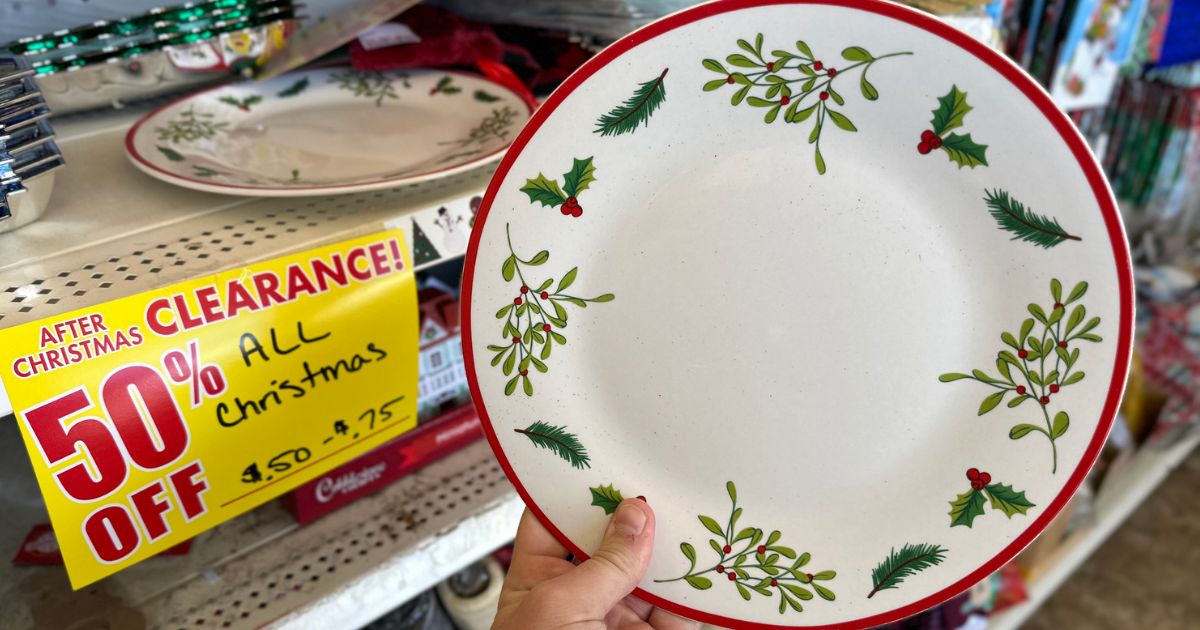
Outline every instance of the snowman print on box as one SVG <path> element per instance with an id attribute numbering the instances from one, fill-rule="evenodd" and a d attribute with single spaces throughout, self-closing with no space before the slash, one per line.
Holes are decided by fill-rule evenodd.
<path id="1" fill-rule="evenodd" d="M 433 223 L 443 230 L 444 239 L 443 243 L 445 252 L 451 255 L 464 252 L 467 246 L 468 229 L 462 215 L 452 216 L 445 206 L 438 209 L 438 216 Z"/>

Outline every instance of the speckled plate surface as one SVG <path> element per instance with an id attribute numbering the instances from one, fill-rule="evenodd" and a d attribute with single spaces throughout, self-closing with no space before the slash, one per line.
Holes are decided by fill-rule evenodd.
<path id="1" fill-rule="evenodd" d="M 539 110 L 502 161 L 476 220 L 464 275 L 464 344 L 474 397 L 498 457 L 533 512 L 578 556 L 593 550 L 618 499 L 644 495 L 658 516 L 654 558 L 637 595 L 682 615 L 734 627 L 863 627 L 896 620 L 955 596 L 1003 565 L 1043 530 L 1083 480 L 1105 439 L 1119 403 L 1130 356 L 1132 298 L 1128 249 L 1111 193 L 1084 141 L 1041 89 L 1001 56 L 931 17 L 896 5 L 873 1 L 785 2 L 738 0 L 700 5 L 637 31 L 586 63 Z"/>
<path id="2" fill-rule="evenodd" d="M 501 85 L 473 75 L 431 70 L 373 72 L 344 68 L 329 68 L 296 72 L 264 81 L 222 86 L 196 94 L 153 111 L 132 127 L 126 138 L 127 154 L 137 167 L 153 177 L 188 188 L 218 193 L 253 196 L 302 196 L 359 192 L 445 177 L 498 158 L 530 115 L 530 107 L 516 94 Z"/>

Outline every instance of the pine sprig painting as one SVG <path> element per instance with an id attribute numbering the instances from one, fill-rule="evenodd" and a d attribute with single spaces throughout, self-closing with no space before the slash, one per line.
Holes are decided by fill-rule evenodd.
<path id="1" fill-rule="evenodd" d="M 300 94 L 306 90 L 310 84 L 310 80 L 306 77 L 298 80 L 286 88 L 278 92 L 275 96 L 282 98 L 289 98 Z"/>
<path id="2" fill-rule="evenodd" d="M 951 518 L 951 527 L 958 526 L 972 527 L 974 519 L 984 514 L 984 507 L 989 501 L 992 509 L 1000 511 L 1009 518 L 1017 514 L 1025 515 L 1030 508 L 1037 506 L 1025 497 L 1025 491 L 1015 491 L 1011 485 L 991 482 L 992 478 L 988 472 L 982 472 L 975 468 L 967 469 L 966 475 L 970 483 L 970 489 L 949 502 L 952 509 L 948 514 Z"/>
<path id="3" fill-rule="evenodd" d="M 696 590 L 708 590 L 716 584 L 729 582 L 744 600 L 750 601 L 755 594 L 769 598 L 779 593 L 778 613 L 782 615 L 789 610 L 803 612 L 802 601 L 811 601 L 815 596 L 827 601 L 835 601 L 836 594 L 822 582 L 833 580 L 837 575 L 835 571 L 825 570 L 812 573 L 802 570 L 812 558 L 810 552 L 798 553 L 792 548 L 780 544 L 782 533 L 776 529 L 768 534 L 756 527 L 737 527 L 743 510 L 739 505 L 736 485 L 730 480 L 725 486 L 731 503 L 730 515 L 723 525 L 710 516 L 698 515 L 699 522 L 711 535 L 707 542 L 715 555 L 714 565 L 705 567 L 707 562 L 699 564 L 696 548 L 687 541 L 680 543 L 680 550 L 689 563 L 689 570 L 679 577 L 654 581 L 660 583 L 684 581 Z"/>
<path id="4" fill-rule="evenodd" d="M 923 155 L 939 149 L 943 151 L 951 161 L 957 164 L 960 169 L 965 166 L 972 168 L 979 166 L 987 166 L 986 152 L 987 146 L 974 141 L 969 133 L 959 134 L 950 132 L 963 126 L 966 114 L 973 109 L 967 102 L 967 94 L 954 85 L 947 94 L 938 98 L 939 106 L 932 111 L 931 128 L 923 131 L 917 146 L 918 152 Z"/>
<path id="5" fill-rule="evenodd" d="M 1048 249 L 1056 246 L 1068 240 L 1081 241 L 1080 237 L 1068 233 L 1055 218 L 1035 213 L 1018 200 L 1011 198 L 1008 192 L 998 189 L 994 191 L 985 190 L 984 200 L 992 217 L 996 220 L 999 228 L 1013 234 L 1012 240 L 1021 240 Z"/>
<path id="6" fill-rule="evenodd" d="M 887 558 L 872 570 L 872 580 L 873 588 L 866 597 L 871 598 L 880 591 L 897 588 L 907 578 L 920 571 L 939 564 L 943 561 L 947 550 L 937 545 L 924 543 L 914 544 L 907 543 L 898 551 L 892 549 Z"/>
<path id="7" fill-rule="evenodd" d="M 575 434 L 568 431 L 563 427 L 552 425 L 538 420 L 524 429 L 513 429 L 517 433 L 526 436 L 534 445 L 551 451 L 577 469 L 590 468 L 590 459 L 585 449 Z"/>
<path id="8" fill-rule="evenodd" d="M 558 181 L 538 172 L 537 178 L 527 179 L 525 185 L 518 189 L 529 197 L 531 203 L 539 203 L 547 207 L 558 207 L 564 216 L 581 217 L 584 211 L 577 197 L 595 181 L 595 168 L 591 156 L 584 158 L 574 158 L 572 167 L 563 177 L 563 183 L 560 188 Z"/>
<path id="9" fill-rule="evenodd" d="M 664 80 L 669 68 L 663 70 L 659 76 L 649 81 L 640 84 L 631 97 L 602 116 L 597 122 L 594 132 L 604 136 L 611 136 L 635 132 L 639 126 L 648 126 L 649 118 L 665 101 L 665 85 Z"/>
<path id="10" fill-rule="evenodd" d="M 500 366 L 505 376 L 510 377 L 504 389 L 506 395 L 513 395 L 519 387 L 527 397 L 535 393 L 530 368 L 543 374 L 549 371 L 548 362 L 555 347 L 565 345 L 568 339 L 561 331 L 567 327 L 569 314 L 567 306 L 586 308 L 589 304 L 606 303 L 615 299 L 614 294 L 608 293 L 589 298 L 581 297 L 569 291 L 578 277 L 578 267 L 573 267 L 560 277 L 556 286 L 554 277 L 546 277 L 539 282 L 533 274 L 550 260 L 550 253 L 543 249 L 527 259 L 517 256 L 512 244 L 511 233 L 506 225 L 507 241 L 510 253 L 501 266 L 501 275 L 505 282 L 520 282 L 515 297 L 497 311 L 496 318 L 503 321 L 501 336 L 503 344 L 488 344 L 487 349 L 495 353 L 490 365 Z"/>
<path id="11" fill-rule="evenodd" d="M 1064 295 L 1064 287 L 1058 279 L 1052 279 L 1049 286 L 1052 303 L 1046 307 L 1031 302 L 1026 308 L 1031 317 L 1023 321 L 1016 333 L 1005 331 L 999 336 L 1006 348 L 999 351 L 995 358 L 996 377 L 979 368 L 967 373 L 951 372 L 940 375 L 939 381 L 946 383 L 962 380 L 974 380 L 993 389 L 980 403 L 977 415 L 982 416 L 992 411 L 1011 394 L 1007 407 L 1015 408 L 1028 401 L 1034 401 L 1043 418 L 1014 425 L 1009 431 L 1010 440 L 1019 440 L 1030 434 L 1041 434 L 1049 441 L 1052 453 L 1052 475 L 1057 469 L 1057 441 L 1069 430 L 1070 420 L 1066 411 L 1059 411 L 1051 417 L 1051 406 L 1055 397 L 1066 388 L 1083 380 L 1086 373 L 1077 369 L 1082 342 L 1099 343 L 1103 339 L 1092 331 L 1102 322 L 1100 317 L 1087 318 L 1087 309 L 1080 301 L 1088 290 L 1088 282 L 1078 282 L 1069 293 Z"/>
<path id="12" fill-rule="evenodd" d="M 850 76 L 853 70 L 860 69 L 858 84 L 862 97 L 869 102 L 879 99 L 879 91 L 867 78 L 867 72 L 875 63 L 888 58 L 913 54 L 909 52 L 895 52 L 876 56 L 861 46 L 849 46 L 840 55 L 848 64 L 838 68 L 834 60 L 824 61 L 803 41 L 795 41 L 795 49 L 776 49 L 763 54 L 764 36 L 759 32 L 752 43 L 740 38 L 736 43 L 742 52 L 728 55 L 723 63 L 715 59 L 703 59 L 702 66 L 720 76 L 705 83 L 702 88 L 706 93 L 735 85 L 730 104 L 737 106 L 743 103 L 762 110 L 764 123 L 771 124 L 778 120 L 793 124 L 803 123 L 811 119 L 813 125 L 808 137 L 808 143 L 814 145 L 814 163 L 818 174 L 826 173 L 826 163 L 821 150 L 822 133 L 831 125 L 845 132 L 857 132 L 857 127 L 840 107 L 845 105 L 846 99 L 835 87 L 836 80 Z"/>

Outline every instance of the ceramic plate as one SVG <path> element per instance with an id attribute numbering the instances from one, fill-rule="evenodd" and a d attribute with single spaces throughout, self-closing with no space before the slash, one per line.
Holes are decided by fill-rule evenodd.
<path id="1" fill-rule="evenodd" d="M 301 196 L 358 192 L 429 180 L 464 171 L 496 158 L 511 142 L 532 111 L 522 98 L 499 84 L 475 76 L 445 71 L 411 70 L 380 73 L 333 67 L 294 73 L 261 82 L 223 86 L 202 92 L 155 110 L 132 127 L 126 138 L 126 151 L 136 166 L 151 176 L 185 187 L 211 192 L 255 196 Z"/>
<path id="2" fill-rule="evenodd" d="M 475 224 L 465 269 L 465 342 L 470 383 L 494 450 L 531 510 L 578 556 L 593 550 L 618 499 L 644 495 L 657 514 L 656 550 L 638 595 L 678 614 L 721 625 L 775 627 L 867 626 L 892 621 L 948 599 L 1000 568 L 1048 524 L 1084 478 L 1106 437 L 1119 402 L 1130 356 L 1132 297 L 1127 245 L 1112 196 L 1087 146 L 1042 90 L 1001 56 L 936 20 L 900 6 L 863 0 L 791 3 L 748 0 L 700 5 L 635 32 L 586 63 L 539 109 L 500 164 Z"/>

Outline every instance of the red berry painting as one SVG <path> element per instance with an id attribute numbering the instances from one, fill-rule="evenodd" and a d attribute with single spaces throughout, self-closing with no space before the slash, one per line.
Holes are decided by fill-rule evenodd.
<path id="1" fill-rule="evenodd" d="M 1069 240 L 1080 241 L 1080 237 L 1070 234 L 1052 217 L 1036 214 L 1019 201 L 1010 197 L 1006 191 L 998 190 L 985 192 L 984 200 L 992 216 L 997 222 L 999 229 L 1007 231 L 1013 234 L 1012 240 L 1021 240 L 1048 249 Z"/>
<path id="2" fill-rule="evenodd" d="M 974 141 L 969 133 L 961 134 L 950 132 L 963 126 L 966 114 L 973 109 L 967 102 L 967 93 L 960 91 L 956 85 L 945 95 L 938 98 L 939 106 L 933 110 L 933 116 L 930 122 L 933 128 L 922 131 L 916 146 L 918 153 L 924 155 L 939 150 L 945 153 L 950 161 L 956 163 L 960 169 L 965 166 L 972 168 L 979 166 L 987 166 L 986 153 L 987 146 Z"/>
<path id="3" fill-rule="evenodd" d="M 1092 332 L 1102 322 L 1100 317 L 1087 318 L 1087 309 L 1080 301 L 1087 292 L 1088 282 L 1080 282 L 1064 297 L 1062 284 L 1057 278 L 1050 281 L 1052 302 L 1048 309 L 1032 302 L 1026 309 L 1032 317 L 1024 320 L 1016 333 L 1004 331 L 1000 337 L 1006 347 L 998 352 L 995 360 L 996 376 L 976 368 L 970 373 L 945 373 L 938 378 L 942 382 L 974 380 L 995 390 L 983 399 L 978 410 L 979 416 L 989 413 L 1013 393 L 1006 407 L 1015 408 L 1032 401 L 1036 419 L 1014 425 L 1009 432 L 1009 439 L 1019 440 L 1031 434 L 1041 434 L 1050 442 L 1052 456 L 1052 473 L 1056 473 L 1058 461 L 1056 441 L 1068 432 L 1070 421 L 1066 411 L 1058 411 L 1051 416 L 1051 406 L 1066 388 L 1083 380 L 1086 372 L 1077 369 L 1082 344 L 1102 342 L 1102 337 Z"/>
<path id="4" fill-rule="evenodd" d="M 665 69 L 654 79 L 641 83 L 630 98 L 600 117 L 594 131 L 602 136 L 610 136 L 631 133 L 641 126 L 647 126 L 651 115 L 665 100 L 665 86 L 664 81 L 669 69 Z"/>
<path id="5" fill-rule="evenodd" d="M 867 78 L 867 73 L 874 63 L 887 58 L 913 54 L 909 52 L 897 52 L 876 56 L 859 46 L 848 47 L 842 51 L 841 58 L 849 64 L 836 68 L 837 59 L 823 59 L 816 55 L 804 41 L 795 41 L 795 50 L 776 49 L 763 54 L 764 37 L 760 32 L 752 45 L 742 38 L 736 44 L 745 52 L 727 55 L 724 64 L 714 59 L 703 59 L 702 66 L 720 75 L 704 84 L 703 91 L 715 91 L 730 85 L 737 85 L 730 101 L 735 106 L 745 103 L 764 110 L 764 122 L 770 124 L 779 119 L 786 123 L 799 124 L 812 118 L 813 124 L 807 143 L 814 145 L 814 159 L 817 173 L 826 173 L 826 165 L 821 149 L 822 135 L 829 123 L 845 132 L 857 132 L 857 127 L 839 108 L 845 105 L 845 98 L 834 86 L 835 78 L 847 76 L 859 68 L 859 89 L 863 98 L 869 101 L 878 100 L 878 90 Z"/>
<path id="6" fill-rule="evenodd" d="M 1015 491 L 1010 484 L 992 483 L 990 473 L 971 468 L 966 471 L 966 476 L 970 484 L 970 489 L 960 495 L 950 503 L 952 510 L 948 513 L 951 518 L 951 527 L 958 526 L 972 527 L 974 519 L 984 514 L 984 508 L 988 501 L 992 509 L 1001 511 L 1009 518 L 1016 514 L 1025 514 L 1031 508 L 1037 506 L 1026 498 L 1024 491 Z"/>
<path id="7" fill-rule="evenodd" d="M 545 206 L 559 209 L 564 216 L 580 217 L 584 213 L 577 196 L 588 188 L 596 179 L 594 175 L 595 169 L 591 157 L 580 159 L 574 159 L 572 167 L 563 177 L 563 184 L 561 188 L 556 180 L 548 178 L 540 172 L 536 178 L 526 180 L 526 184 L 519 189 L 530 197 L 530 203 L 540 203 Z"/>
<path id="8" fill-rule="evenodd" d="M 681 543 L 680 548 L 690 567 L 684 575 L 671 579 L 655 580 L 656 584 L 683 581 L 698 590 L 707 590 L 713 587 L 714 574 L 725 574 L 725 581 L 732 583 L 743 600 L 750 601 L 755 594 L 769 598 L 779 595 L 778 612 L 782 615 L 790 609 L 799 612 L 803 611 L 802 601 L 814 600 L 814 593 L 823 600 L 834 601 L 836 596 L 824 583 L 836 578 L 836 571 L 827 570 L 811 573 L 802 570 L 811 559 L 811 554 L 806 552 L 798 554 L 793 548 L 779 544 L 783 536 L 777 529 L 765 535 L 764 530 L 754 527 L 739 527 L 738 522 L 744 510 L 737 505 L 737 491 L 734 483 L 730 481 L 725 485 L 731 502 L 730 515 L 723 526 L 714 519 L 703 515 L 698 516 L 699 521 L 712 536 L 707 540 L 716 557 L 711 566 L 704 567 L 708 562 L 699 563 L 696 548 L 688 542 Z"/>
<path id="9" fill-rule="evenodd" d="M 512 395 L 519 386 L 526 396 L 532 396 L 534 391 L 529 368 L 545 374 L 548 370 L 547 363 L 555 345 L 565 345 L 568 339 L 559 331 L 566 328 L 569 313 L 565 305 L 584 308 L 591 304 L 609 302 L 616 298 L 611 292 L 587 299 L 567 292 L 576 280 L 578 268 L 572 268 L 562 275 L 556 286 L 554 277 L 547 277 L 534 285 L 541 276 L 534 276 L 550 259 L 549 251 L 541 250 L 528 259 L 519 257 L 513 248 L 510 229 L 506 226 L 507 243 L 510 254 L 502 263 L 501 272 L 506 283 L 517 283 L 510 302 L 497 311 L 496 318 L 504 321 L 500 337 L 506 340 L 504 345 L 490 344 L 486 348 L 495 353 L 490 365 L 500 366 L 505 376 L 511 376 L 505 387 L 505 395 Z"/>

